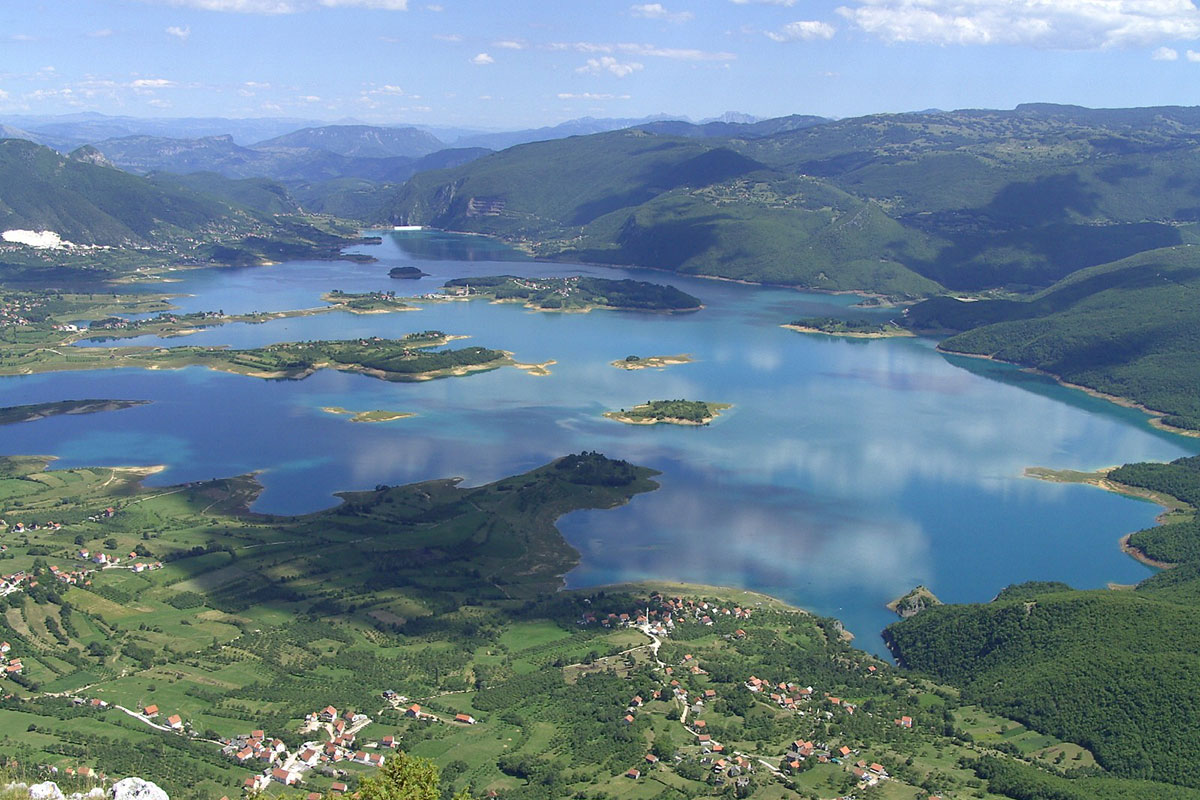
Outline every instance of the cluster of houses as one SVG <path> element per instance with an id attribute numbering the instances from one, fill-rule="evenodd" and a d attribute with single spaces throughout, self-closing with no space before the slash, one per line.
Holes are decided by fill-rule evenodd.
<path id="1" fill-rule="evenodd" d="M 32 297 L 20 298 L 7 297 L 0 300 L 0 327 L 13 326 L 25 326 L 33 324 L 28 314 L 45 305 L 45 301 L 41 299 Z"/>
<path id="2" fill-rule="evenodd" d="M 28 586 L 36 586 L 38 582 L 22 569 L 16 572 L 0 576 L 0 596 L 6 596 L 22 589 Z"/>
<path id="3" fill-rule="evenodd" d="M 657 594 L 651 596 L 649 604 L 641 611 L 604 614 L 590 611 L 583 614 L 578 623 L 582 625 L 598 624 L 605 628 L 638 627 L 651 634 L 662 637 L 668 637 L 676 624 L 688 621 L 711 627 L 717 619 L 749 619 L 753 610 L 737 606 L 725 607 L 691 599 L 665 598 Z M 738 629 L 734 635 L 741 639 L 745 637 L 745 630 Z"/>
<path id="4" fill-rule="evenodd" d="M 306 715 L 303 732 L 323 730 L 329 734 L 328 741 L 307 741 L 292 753 L 281 739 L 267 739 L 264 730 L 255 730 L 223 741 L 223 753 L 240 764 L 261 764 L 262 771 L 245 779 L 244 790 L 254 794 L 265 789 L 273 782 L 292 787 L 302 781 L 304 773 L 311 769 L 341 763 L 356 763 L 377 767 L 383 766 L 387 757 L 383 751 L 397 748 L 396 736 L 384 736 L 377 742 L 367 744 L 364 749 L 356 749 L 356 733 L 372 721 L 367 715 L 348 710 L 340 713 L 333 705 Z M 340 794 L 348 791 L 345 783 L 334 783 L 331 788 L 334 793 Z"/>
<path id="5" fill-rule="evenodd" d="M 92 582 L 90 578 L 94 571 L 86 568 L 81 568 L 70 570 L 64 570 L 55 565 L 51 565 L 49 569 L 53 577 L 60 582 L 66 584 L 71 585 L 90 586 Z"/>
<path id="6" fill-rule="evenodd" d="M 49 521 L 45 523 L 31 523 L 28 525 L 18 522 L 8 527 L 9 532 L 18 534 L 40 530 L 58 531 L 63 527 L 62 524 L 53 521 Z M 5 520 L 0 520 L 0 527 L 6 526 Z"/>
<path id="7" fill-rule="evenodd" d="M 184 722 L 179 714 L 173 714 L 166 717 L 160 724 L 164 724 L 173 731 L 180 732 L 184 731 Z M 141 716 L 148 720 L 153 720 L 160 717 L 160 711 L 157 705 L 152 704 L 142 706 Z"/>
<path id="8" fill-rule="evenodd" d="M 24 669 L 22 659 L 11 655 L 12 647 L 8 641 L 0 642 L 0 663 L 3 667 L 5 675 L 9 676 L 22 674 Z"/>

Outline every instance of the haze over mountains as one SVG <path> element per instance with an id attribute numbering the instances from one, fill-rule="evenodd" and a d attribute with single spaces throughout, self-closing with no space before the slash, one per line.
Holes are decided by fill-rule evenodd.
<path id="1" fill-rule="evenodd" d="M 912 309 L 909 320 L 918 329 L 963 332 L 989 325 L 987 332 L 956 337 L 946 347 L 1028 363 L 1151 406 L 1182 427 L 1200 427 L 1200 402 L 1185 382 L 1194 360 L 1180 324 L 1200 323 L 1194 304 L 1185 301 L 1165 330 L 1142 324 L 1160 291 L 1154 284 L 1168 264 L 1178 298 L 1193 296 L 1192 244 L 1200 238 L 1200 108 L 1101 109 L 1028 103 L 1010 111 L 972 110 L 885 114 L 835 121 L 802 114 L 760 121 L 736 116 L 699 123 L 676 120 L 579 120 L 533 131 L 459 135 L 453 144 L 525 142 L 494 152 L 485 146 L 453 147 L 427 130 L 360 125 L 302 126 L 245 144 L 232 133 L 185 138 L 139 133 L 101 139 L 71 159 L 102 171 L 109 164 L 126 171 L 103 185 L 114 194 L 171 192 L 259 216 L 319 212 L 367 225 L 411 224 L 494 235 L 556 260 L 632 265 L 820 290 L 873 292 L 910 301 L 950 293 L 1016 292 L 1017 299 L 965 305 L 942 297 Z M 109 228 L 96 222 L 104 205 L 83 190 L 56 204 L 55 216 L 41 206 L 8 203 L 11 220 L 39 221 L 85 243 Z M 8 119 L 37 136 L 130 131 L 143 123 L 92 116 L 74 120 Z M 210 131 L 218 120 L 149 121 L 139 130 Z M 243 135 L 267 127 L 262 120 L 226 121 Z M 1058 330 L 1056 349 L 1035 344 L 1049 325 Z M 1088 344 L 1102 327 L 1106 346 Z M 149 176 L 136 193 L 132 173 Z M 145 235 L 135 225 L 124 239 Z"/>

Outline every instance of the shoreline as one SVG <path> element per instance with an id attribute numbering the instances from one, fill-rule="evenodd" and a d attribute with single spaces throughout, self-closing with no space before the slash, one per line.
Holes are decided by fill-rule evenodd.
<path id="1" fill-rule="evenodd" d="M 1022 476 L 1053 483 L 1068 483 L 1093 486 L 1108 492 L 1153 503 L 1163 510 L 1155 517 L 1155 525 L 1160 526 L 1166 523 L 1165 517 L 1169 514 L 1195 510 L 1187 504 L 1175 497 L 1159 492 L 1134 487 L 1108 479 L 1107 475 L 1118 467 L 1109 467 L 1091 472 L 1078 472 L 1067 470 L 1053 470 L 1037 467 L 1026 467 Z M 1178 564 L 1153 559 L 1138 548 L 1130 544 L 1130 539 L 1137 531 L 1124 534 L 1118 541 L 1121 551 L 1138 562 L 1156 569 L 1165 570 L 1174 568 Z"/>
<path id="2" fill-rule="evenodd" d="M 894 295 L 861 290 L 841 289 L 826 289 L 799 285 L 757 281 L 696 273 L 684 273 L 665 268 L 633 264 L 622 264 L 576 260 L 567 260 L 560 256 L 556 257 L 534 255 L 531 243 L 510 241 L 498 234 L 470 231 L 459 231 L 422 225 L 422 231 L 480 237 L 497 241 L 530 256 L 531 261 L 541 263 L 572 264 L 610 269 L 641 270 L 660 272 L 684 278 L 694 278 L 734 283 L 743 285 L 792 290 L 796 292 L 838 296 L 843 295 L 853 295 L 867 299 L 879 300 L 888 307 L 902 307 L 914 304 L 925 298 L 911 299 L 899 299 Z M 366 230 L 381 230 L 385 229 L 367 228 Z"/>
<path id="3" fill-rule="evenodd" d="M 678 365 L 695 362 L 690 354 L 679 354 L 670 356 L 655 356 L 641 357 L 636 361 L 629 361 L 622 359 L 610 362 L 610 366 L 628 371 L 633 371 L 652 368 L 663 369 L 669 366 Z"/>
<path id="4" fill-rule="evenodd" d="M 983 354 L 966 353 L 943 349 L 939 343 L 936 349 L 940 354 L 985 360 L 1017 367 L 1025 372 L 1051 378 L 1062 387 L 1081 391 L 1091 396 L 1125 408 L 1140 410 L 1151 418 L 1146 422 L 1152 427 L 1162 432 L 1193 438 L 1200 438 L 1200 431 L 1171 426 L 1163 421 L 1169 412 L 1156 410 L 1129 398 L 1111 394 L 1080 384 L 1072 383 L 1053 373 L 1034 367 Z"/>
<path id="5" fill-rule="evenodd" d="M 784 323 L 779 327 L 801 333 L 822 335 L 834 337 L 864 339 L 909 338 L 914 338 L 919 335 L 906 329 L 898 329 L 891 331 L 858 332 L 854 331 L 826 331 L 818 328 Z"/>
<path id="6" fill-rule="evenodd" d="M 706 426 L 719 417 L 721 412 L 732 408 L 734 404 L 722 403 L 705 403 L 708 407 L 708 415 L 700 421 L 670 417 L 632 417 L 627 415 L 641 408 L 650 408 L 649 403 L 634 407 L 627 412 L 615 411 L 604 412 L 603 416 L 608 419 L 631 425 L 648 426 L 659 424 L 665 424 L 695 427 Z"/>

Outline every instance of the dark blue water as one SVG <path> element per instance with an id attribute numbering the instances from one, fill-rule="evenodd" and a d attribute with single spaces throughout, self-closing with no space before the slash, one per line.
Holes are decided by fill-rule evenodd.
<path id="1" fill-rule="evenodd" d="M 1008 583 L 1034 579 L 1061 579 L 1081 588 L 1135 582 L 1150 572 L 1118 551 L 1119 536 L 1152 523 L 1157 507 L 1085 487 L 1049 484 L 1021 477 L 1027 465 L 1086 469 L 1144 459 L 1165 460 L 1198 451 L 1200 442 L 1153 431 L 1143 416 L 999 364 L 941 356 L 930 341 L 911 339 L 858 341 L 797 334 L 778 326 L 799 316 L 845 314 L 855 299 L 642 272 L 530 262 L 486 239 L 400 232 L 363 251 L 379 256 L 378 264 L 303 262 L 270 267 L 176 272 L 182 309 L 243 312 L 320 306 L 323 292 L 390 289 L 412 295 L 432 291 L 448 278 L 492 274 L 629 276 L 674 284 L 704 300 L 703 311 L 677 316 L 615 312 L 552 314 L 481 301 L 430 304 L 417 311 L 383 315 L 328 314 L 255 325 L 231 325 L 155 344 L 225 344 L 242 347 L 302 339 L 392 336 L 432 328 L 473 337 L 467 342 L 512 351 L 520 362 L 558 361 L 545 378 L 510 369 L 418 384 L 395 384 L 327 370 L 303 381 L 266 381 L 193 368 L 179 371 L 116 370 L 0 379 L 3 405 L 85 397 L 149 399 L 153 404 L 111 413 L 56 418 L 0 429 L 4 452 L 53 454 L 65 465 L 162 463 L 169 468 L 152 480 L 161 484 L 261 470 L 266 489 L 256 509 L 290 514 L 329 506 L 335 491 L 458 475 L 474 485 L 535 467 L 570 451 L 595 450 L 662 470 L 661 489 L 616 510 L 572 513 L 559 526 L 584 557 L 567 582 L 580 587 L 643 578 L 675 579 L 758 589 L 844 621 L 863 647 L 879 651 L 878 630 L 894 618 L 882 605 L 920 582 L 949 602 L 987 600 Z M 735 404 L 709 428 L 628 427 L 601 417 L 602 412 L 654 399 L 683 397 Z M 322 406 L 416 412 L 417 416 L 389 423 L 359 425 L 321 411 Z M 609 366 L 615 358 L 691 353 L 695 363 L 629 373 Z M 433 275 L 418 281 L 390 280 L 389 268 L 413 263 Z"/>

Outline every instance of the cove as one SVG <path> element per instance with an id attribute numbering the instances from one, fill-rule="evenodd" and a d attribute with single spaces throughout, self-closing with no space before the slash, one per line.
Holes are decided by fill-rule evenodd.
<path id="1" fill-rule="evenodd" d="M 395 384 L 327 370 L 302 381 L 267 381 L 192 368 L 176 371 L 109 370 L 0 379 L 4 406 L 93 396 L 148 401 L 152 404 L 104 414 L 53 418 L 4 428 L 3 452 L 56 455 L 60 466 L 164 463 L 155 485 L 258 471 L 265 488 L 255 510 L 293 514 L 330 506 L 333 492 L 457 475 L 474 485 L 527 470 L 567 453 L 591 449 L 661 470 L 661 488 L 616 510 L 569 514 L 559 526 L 583 558 L 566 580 L 573 587 L 653 578 L 748 587 L 842 620 L 863 648 L 882 653 L 878 630 L 895 618 L 883 604 L 921 582 L 947 602 L 985 601 L 1010 582 L 1059 579 L 1082 589 L 1139 581 L 1151 571 L 1119 552 L 1120 535 L 1152 524 L 1158 508 L 1088 487 L 1045 483 L 1021 477 L 1025 466 L 1090 469 L 1138 460 L 1167 460 L 1199 451 L 1200 442 L 1153 430 L 1144 416 L 1002 364 L 944 356 L 926 339 L 846 340 L 786 331 L 779 324 L 801 316 L 844 316 L 858 297 L 818 295 L 647 271 L 534 262 L 488 239 L 427 232 L 384 233 L 384 244 L 356 249 L 377 257 L 377 263 L 297 262 L 268 267 L 182 271 L 154 290 L 183 294 L 176 302 L 186 311 L 221 309 L 229 313 L 316 307 L 329 289 L 426 294 L 451 278 L 509 273 L 530 276 L 582 274 L 669 283 L 702 299 L 705 309 L 683 316 L 600 311 L 583 314 L 546 313 L 482 301 L 427 304 L 418 311 L 384 315 L 333 314 L 213 328 L 187 337 L 127 343 L 257 346 L 282 341 L 402 335 L 427 328 L 471 336 L 463 343 L 510 350 L 519 362 L 557 361 L 544 378 L 509 369 L 419 384 Z M 734 404 L 707 428 L 633 427 L 602 418 L 602 412 L 673 397 Z M 690 353 L 693 363 L 627 372 L 609 364 L 620 357 Z M 322 411 L 324 407 L 411 412 L 413 417 L 368 425 Z M 419 280 L 392 280 L 387 273 L 393 266 L 416 266 L 431 275 Z"/>

